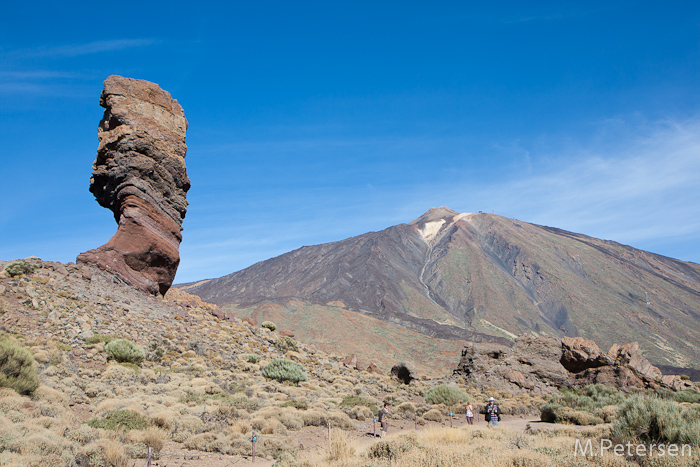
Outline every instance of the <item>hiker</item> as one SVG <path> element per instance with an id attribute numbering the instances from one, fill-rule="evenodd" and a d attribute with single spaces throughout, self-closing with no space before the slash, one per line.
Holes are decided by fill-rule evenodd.
<path id="1" fill-rule="evenodd" d="M 501 419 L 501 415 L 502 413 L 499 407 L 495 402 L 494 398 L 490 397 L 487 405 L 485 408 L 485 421 L 487 421 L 489 426 L 498 426 L 498 423 Z"/>
<path id="2" fill-rule="evenodd" d="M 470 402 L 466 407 L 466 418 L 467 422 L 469 425 L 473 425 L 473 419 L 474 417 L 473 408 Z"/>
<path id="3" fill-rule="evenodd" d="M 379 411 L 378 416 L 378 420 L 380 423 L 380 437 L 384 437 L 386 435 L 388 427 L 387 419 L 389 414 L 388 405 L 385 401 L 383 408 Z"/>

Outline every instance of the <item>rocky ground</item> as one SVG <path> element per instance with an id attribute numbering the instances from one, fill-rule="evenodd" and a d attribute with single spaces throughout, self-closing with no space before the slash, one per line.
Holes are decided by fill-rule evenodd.
<path id="1" fill-rule="evenodd" d="M 159 299 L 138 291 L 101 270 L 84 265 L 53 263 L 30 257 L 27 261 L 35 267 L 33 273 L 10 277 L 4 269 L 8 262 L 0 262 L 0 331 L 33 352 L 42 385 L 32 398 L 5 391 L 0 399 L 0 426 L 4 420 L 10 427 L 0 431 L 0 442 L 6 450 L 0 457 L 1 465 L 68 465 L 77 458 L 79 465 L 93 465 L 83 459 L 112 451 L 123 454 L 129 465 L 137 464 L 146 457 L 147 429 L 133 430 L 126 435 L 86 426 L 85 421 L 105 418 L 116 411 L 126 410 L 145 419 L 163 443 L 158 465 L 227 465 L 250 456 L 252 432 L 258 433 L 257 456 L 269 464 L 282 453 L 326 448 L 328 424 L 364 440 L 372 422 L 372 410 L 364 405 L 343 405 L 344 397 L 358 397 L 376 407 L 386 399 L 397 409 L 396 426 L 410 427 L 417 413 L 420 424 L 435 423 L 421 416 L 435 408 L 424 403 L 423 396 L 438 380 L 418 379 L 407 385 L 389 376 L 370 373 L 345 366 L 340 359 L 299 343 L 296 349 L 280 349 L 280 333 L 241 321 L 216 318 L 217 308 L 176 289 Z M 147 359 L 137 367 L 109 361 L 99 336 L 128 339 L 147 349 Z M 261 374 L 262 365 L 281 357 L 302 363 L 309 380 L 295 385 L 266 379 Z M 536 414 L 542 398 L 524 395 L 503 405 L 506 411 Z M 477 400 L 484 400 L 488 395 L 462 385 Z M 46 444 L 28 443 L 32 435 L 43 438 Z"/>
<path id="2" fill-rule="evenodd" d="M 338 466 L 365 465 L 379 440 L 373 437 L 373 412 L 384 401 L 391 403 L 390 446 L 403 446 L 406 442 L 439 447 L 444 458 L 479 455 L 483 465 L 502 465 L 503 459 L 536 459 L 544 465 L 590 465 L 559 463 L 558 459 L 568 459 L 575 431 L 556 436 L 560 447 L 550 456 L 550 438 L 541 429 L 561 431 L 557 426 L 538 423 L 539 409 L 547 397 L 534 391 L 513 391 L 476 387 L 463 378 L 451 375 L 436 379 L 419 377 L 406 384 L 390 376 L 356 369 L 354 364 L 292 340 L 293 347 L 280 345 L 288 334 L 227 317 L 214 306 L 175 289 L 160 299 L 138 291 L 101 270 L 84 265 L 52 263 L 33 258 L 25 260 L 34 266 L 33 272 L 12 277 L 3 269 L 9 262 L 0 262 L 0 332 L 33 353 L 41 383 L 31 398 L 0 387 L 0 466 L 143 466 L 150 446 L 154 448 L 154 465 L 223 467 L 251 463 L 253 433 L 257 434 L 256 465 L 281 467 L 333 465 Z M 505 414 L 500 433 L 483 431 L 483 421 L 475 427 L 464 427 L 463 407 L 426 404 L 425 391 L 443 382 L 466 391 L 476 408 L 491 395 L 497 398 Z M 104 338 L 127 338 L 146 349 L 147 358 L 137 366 L 109 361 Z M 264 379 L 262 367 L 277 357 L 300 362 L 309 378 L 297 384 Z M 108 429 L 99 423 L 117 414 L 142 423 L 123 430 Z M 476 451 L 457 453 L 454 448 L 470 442 Z M 438 431 L 450 426 L 449 410 L 459 415 L 451 422 L 456 433 Z M 526 435 L 530 448 L 511 452 L 515 443 L 519 446 Z M 335 444 L 328 447 L 329 424 Z M 494 451 L 486 447 L 494 442 L 502 447 Z M 386 458 L 375 465 L 389 465 Z M 288 459 L 311 459 L 297 463 Z"/>

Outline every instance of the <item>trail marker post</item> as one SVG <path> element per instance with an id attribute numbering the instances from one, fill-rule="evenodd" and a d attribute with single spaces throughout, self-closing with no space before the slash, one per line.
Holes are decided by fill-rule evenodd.
<path id="1" fill-rule="evenodd" d="M 255 456 L 256 454 L 255 449 L 255 445 L 257 440 L 257 436 L 254 431 L 252 434 L 251 442 L 252 440 L 252 461 L 254 464 L 255 460 Z"/>
<path id="2" fill-rule="evenodd" d="M 377 419 L 378 418 L 374 417 L 373 422 L 373 437 L 376 437 L 376 425 Z"/>

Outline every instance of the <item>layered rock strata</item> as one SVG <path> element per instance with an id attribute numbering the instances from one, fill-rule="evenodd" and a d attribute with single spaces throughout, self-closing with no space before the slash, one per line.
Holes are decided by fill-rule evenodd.
<path id="1" fill-rule="evenodd" d="M 169 94 L 154 83 L 114 75 L 106 78 L 99 104 L 106 109 L 98 129 L 99 146 L 93 168 L 90 189 L 100 205 L 112 210 L 118 225 L 117 232 L 105 245 L 78 255 L 77 262 L 93 265 L 116 275 L 134 287 L 152 294 L 165 294 L 172 284 L 179 262 L 179 245 L 182 239 L 181 227 L 187 208 L 186 194 L 190 187 L 185 165 L 186 146 L 185 137 L 188 124 L 181 106 Z"/>

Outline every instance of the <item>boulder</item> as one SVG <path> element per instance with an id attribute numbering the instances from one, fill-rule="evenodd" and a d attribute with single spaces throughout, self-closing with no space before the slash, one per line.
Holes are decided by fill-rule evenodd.
<path id="1" fill-rule="evenodd" d="M 472 343 L 465 346 L 458 368 L 454 371 L 455 375 L 464 377 L 467 382 L 482 387 L 489 387 L 514 393 L 533 390 L 542 393 L 550 393 L 567 382 L 569 374 L 559 361 L 561 357 L 561 344 L 559 339 L 551 337 L 530 337 L 522 336 L 517 339 L 512 347 L 491 343 Z"/>
<path id="2" fill-rule="evenodd" d="M 361 371 L 367 371 L 368 368 L 359 360 L 355 354 L 351 354 L 340 361 L 344 366 Z"/>
<path id="3" fill-rule="evenodd" d="M 172 284 L 179 262 L 179 245 L 181 241 L 181 226 L 187 210 L 186 194 L 190 187 L 185 166 L 186 145 L 185 136 L 188 124 L 181 106 L 169 94 L 154 83 L 114 75 L 106 78 L 99 104 L 106 109 L 98 129 L 99 146 L 93 168 L 90 189 L 100 205 L 113 211 L 118 227 L 117 232 L 105 245 L 78 255 L 77 262 L 94 266 L 114 274 L 129 284 L 148 293 L 164 295 Z"/>
<path id="4" fill-rule="evenodd" d="M 662 376 L 662 372 L 645 358 L 642 353 L 637 342 L 622 345 L 614 344 L 608 352 L 608 357 L 614 360 L 616 366 L 625 366 L 629 368 L 646 381 L 656 381 L 660 380 Z"/>
<path id="5" fill-rule="evenodd" d="M 405 384 L 409 384 L 413 380 L 417 378 L 415 365 L 409 362 L 399 362 L 392 367 L 390 371 L 391 376 L 397 379 Z"/>
<path id="6" fill-rule="evenodd" d="M 571 373 L 578 373 L 591 368 L 595 368 L 612 364 L 612 359 L 601 352 L 598 346 L 594 341 L 585 339 L 581 337 L 562 337 L 562 355 L 560 361 L 563 366 Z"/>
<path id="7" fill-rule="evenodd" d="M 341 363 L 345 366 L 352 368 L 355 368 L 357 363 L 357 358 L 355 354 L 352 354 L 348 356 L 341 360 Z"/>

